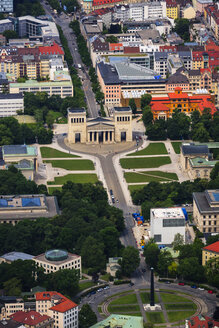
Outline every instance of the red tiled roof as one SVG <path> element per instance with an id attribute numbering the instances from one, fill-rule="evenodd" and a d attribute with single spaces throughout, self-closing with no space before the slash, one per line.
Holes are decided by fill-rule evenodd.
<path id="1" fill-rule="evenodd" d="M 52 46 L 45 46 L 39 47 L 39 51 L 41 55 L 46 54 L 44 55 L 51 54 L 55 54 L 64 55 L 64 53 L 62 49 L 58 44 L 54 42 Z"/>
<path id="2" fill-rule="evenodd" d="M 110 51 L 121 50 L 123 49 L 123 44 L 121 43 L 110 43 L 109 45 L 109 49 Z"/>
<path id="3" fill-rule="evenodd" d="M 112 9 L 108 8 L 99 8 L 101 9 L 97 9 L 91 12 L 90 15 L 96 15 L 100 16 L 108 13 L 111 12 Z"/>
<path id="4" fill-rule="evenodd" d="M 93 0 L 93 7 L 106 4 L 110 4 L 118 2 L 120 2 L 123 0 Z"/>
<path id="5" fill-rule="evenodd" d="M 214 243 L 204 247 L 203 249 L 206 250 L 214 252 L 219 253 L 219 241 L 218 241 Z"/>
<path id="6" fill-rule="evenodd" d="M 52 296 L 56 296 L 55 295 L 59 296 L 60 299 L 59 300 L 54 306 L 49 309 L 52 310 L 63 313 L 73 308 L 77 307 L 77 304 L 67 298 L 61 294 L 57 292 L 53 291 L 49 292 L 40 292 L 36 293 L 36 301 L 46 300 L 50 300 Z"/>
<path id="7" fill-rule="evenodd" d="M 25 311 L 19 311 L 9 316 L 15 321 L 21 323 L 25 325 L 34 326 L 49 319 L 50 319 L 50 317 L 46 315 L 42 315 L 39 313 L 35 311 L 23 312 Z"/>
<path id="8" fill-rule="evenodd" d="M 219 327 L 219 322 L 215 321 L 211 318 L 206 316 L 199 315 L 199 316 L 192 317 L 192 318 L 188 320 L 189 327 L 194 328 L 203 328 L 210 327 L 210 323 L 214 324 L 211 326 L 214 327 Z"/>
<path id="9" fill-rule="evenodd" d="M 154 111 L 168 111 L 170 110 L 167 106 L 162 103 L 153 103 L 152 101 L 151 106 L 151 110 Z"/>

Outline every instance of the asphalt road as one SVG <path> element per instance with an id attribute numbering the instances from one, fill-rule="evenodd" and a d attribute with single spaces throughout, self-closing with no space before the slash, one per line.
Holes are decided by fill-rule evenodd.
<path id="1" fill-rule="evenodd" d="M 46 5 L 44 1 L 41 1 L 42 6 L 43 6 L 45 11 L 47 15 L 53 16 L 53 19 L 56 24 L 60 25 L 66 38 L 67 39 L 69 48 L 72 55 L 74 64 L 82 83 L 82 85 L 85 95 L 88 111 L 89 117 L 94 118 L 98 116 L 98 111 L 100 110 L 99 106 L 96 102 L 94 94 L 91 87 L 91 84 L 88 73 L 87 73 L 78 51 L 75 34 L 74 34 L 72 29 L 68 26 L 71 21 L 70 17 L 63 13 L 59 16 L 54 14 L 50 6 Z M 78 69 L 78 64 L 79 64 L 85 69 Z"/>

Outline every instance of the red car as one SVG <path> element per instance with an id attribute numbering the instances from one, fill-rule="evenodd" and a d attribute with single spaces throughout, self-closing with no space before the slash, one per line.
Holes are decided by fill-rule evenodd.
<path id="1" fill-rule="evenodd" d="M 210 294 L 213 294 L 213 291 L 212 290 L 208 290 L 209 295 Z"/>
<path id="2" fill-rule="evenodd" d="M 183 286 L 185 285 L 183 282 L 181 282 L 179 283 L 177 284 Z"/>

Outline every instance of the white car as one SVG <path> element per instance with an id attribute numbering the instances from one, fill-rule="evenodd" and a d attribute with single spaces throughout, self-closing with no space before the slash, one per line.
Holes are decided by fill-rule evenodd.
<path id="1" fill-rule="evenodd" d="M 204 291 L 204 288 L 199 287 L 198 289 L 202 291 Z"/>

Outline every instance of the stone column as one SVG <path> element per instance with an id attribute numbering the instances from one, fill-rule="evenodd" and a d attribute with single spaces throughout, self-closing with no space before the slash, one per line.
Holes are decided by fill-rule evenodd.
<path id="1" fill-rule="evenodd" d="M 96 141 L 99 145 L 99 132 L 96 132 Z"/>
<path id="2" fill-rule="evenodd" d="M 112 136 L 111 141 L 114 142 L 114 131 L 112 131 Z"/>
<path id="3" fill-rule="evenodd" d="M 94 141 L 95 132 L 92 132 L 92 144 Z"/>
<path id="4" fill-rule="evenodd" d="M 103 143 L 106 143 L 106 133 L 107 132 L 103 131 Z"/>

